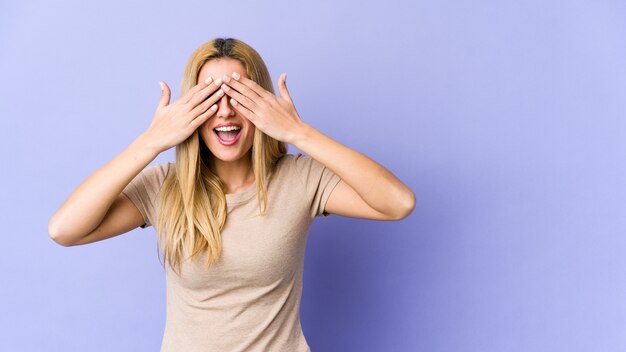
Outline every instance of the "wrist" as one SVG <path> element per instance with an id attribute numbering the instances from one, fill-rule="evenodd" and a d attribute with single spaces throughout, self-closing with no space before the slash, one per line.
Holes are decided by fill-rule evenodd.
<path id="1" fill-rule="evenodd" d="M 158 144 L 154 142 L 152 138 L 145 132 L 144 132 L 131 143 L 131 147 L 135 149 L 139 152 L 147 157 L 152 157 L 152 159 L 156 158 L 163 150 Z"/>
<path id="2" fill-rule="evenodd" d="M 306 123 L 302 122 L 296 133 L 294 135 L 292 140 L 290 144 L 291 144 L 301 150 L 301 146 L 305 145 L 306 143 L 311 137 L 315 130 L 315 128 L 310 125 Z"/>

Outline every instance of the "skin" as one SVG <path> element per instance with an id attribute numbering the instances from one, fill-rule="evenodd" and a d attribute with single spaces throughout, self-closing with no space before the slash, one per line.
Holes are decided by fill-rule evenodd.
<path id="1" fill-rule="evenodd" d="M 161 153 L 183 142 L 198 129 L 201 137 L 216 157 L 212 167 L 227 186 L 226 193 L 238 193 L 251 186 L 254 181 L 249 153 L 255 128 L 276 139 L 293 145 L 330 169 L 341 179 L 330 195 L 325 208 L 326 212 L 350 217 L 379 220 L 400 220 L 409 215 L 415 207 L 415 194 L 386 168 L 363 154 L 345 146 L 325 135 L 301 119 L 288 92 L 285 73 L 278 78 L 278 97 L 246 77 L 242 65 L 232 59 L 209 61 L 201 70 L 198 84 L 174 102 L 170 104 L 171 90 L 165 82 L 160 82 L 162 93 L 153 119 L 147 130 L 138 137 L 122 152 L 92 174 L 75 189 L 51 218 L 48 224 L 48 232 L 54 241 L 64 246 L 82 245 L 110 238 L 129 231 L 144 223 L 141 213 L 122 191 L 149 164 Z M 215 143 L 212 128 L 223 121 L 236 121 L 242 124 L 245 135 L 234 146 L 226 147 Z"/>
<path id="2" fill-rule="evenodd" d="M 223 82 L 221 88 L 230 99 L 231 106 L 264 133 L 276 139 L 293 145 L 330 169 L 342 179 L 330 195 L 325 208 L 325 212 L 351 217 L 381 220 L 400 220 L 409 215 L 415 207 L 415 195 L 411 190 L 386 168 L 363 154 L 345 146 L 325 135 L 310 125 L 302 121 L 289 94 L 286 84 L 286 74 L 281 74 L 278 80 L 279 97 L 274 95 L 243 75 L 242 71 L 234 71 L 230 75 L 226 74 L 222 78 Z"/>
<path id="3" fill-rule="evenodd" d="M 254 182 L 254 177 L 251 159 L 251 149 L 256 128 L 252 123 L 232 107 L 227 95 L 223 95 L 217 102 L 218 109 L 214 116 L 208 119 L 199 129 L 200 136 L 214 156 L 211 167 L 214 172 L 225 182 L 227 194 L 238 193 L 252 186 Z M 245 70 L 242 64 L 237 60 L 225 58 L 211 60 L 204 64 L 200 71 L 198 81 L 216 78 L 211 82 L 218 87 L 222 86 L 220 78 L 232 72 L 240 72 L 246 77 Z M 241 135 L 238 141 L 233 146 L 225 146 L 219 143 L 213 130 L 217 125 L 230 122 L 242 124 Z"/>

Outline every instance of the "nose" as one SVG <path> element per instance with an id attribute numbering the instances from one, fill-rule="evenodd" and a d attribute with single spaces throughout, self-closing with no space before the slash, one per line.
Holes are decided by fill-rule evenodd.
<path id="1" fill-rule="evenodd" d="M 230 97 L 226 94 L 220 98 L 217 103 L 218 109 L 217 114 L 216 112 L 217 117 L 224 118 L 231 117 L 235 115 L 235 111 L 233 107 L 231 106 L 229 101 Z"/>

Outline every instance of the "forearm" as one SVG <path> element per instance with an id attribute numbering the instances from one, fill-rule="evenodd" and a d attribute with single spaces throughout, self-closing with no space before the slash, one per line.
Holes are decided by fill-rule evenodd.
<path id="1" fill-rule="evenodd" d="M 329 137 L 307 124 L 304 124 L 293 145 L 329 168 L 354 190 L 369 206 L 384 214 L 392 216 L 403 216 L 409 213 L 413 209 L 415 202 L 415 195 L 410 189 L 386 168 L 365 155 L 342 144 Z"/>
<path id="2" fill-rule="evenodd" d="M 130 182 L 135 177 L 159 154 L 158 150 L 150 144 L 145 135 L 141 135 L 135 140 L 122 152 L 105 165 L 93 173 L 74 190 L 49 221 L 48 228 L 50 236 L 56 239 L 62 238 L 69 241 L 79 238 L 89 233 L 98 226 L 117 197 Z"/>

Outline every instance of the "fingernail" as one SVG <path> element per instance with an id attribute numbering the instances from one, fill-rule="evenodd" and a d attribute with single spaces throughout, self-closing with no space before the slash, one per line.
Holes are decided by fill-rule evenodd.
<path id="1" fill-rule="evenodd" d="M 162 91 L 164 90 L 164 85 L 162 81 L 159 81 L 159 84 Z"/>
<path id="2" fill-rule="evenodd" d="M 284 81 L 286 85 L 287 74 L 285 73 L 284 73 Z"/>
<path id="3" fill-rule="evenodd" d="M 240 76 L 237 72 L 233 72 L 232 76 L 235 80 L 239 80 Z"/>
<path id="4" fill-rule="evenodd" d="M 209 76 L 205 81 L 206 84 L 208 84 L 212 81 L 212 77 Z"/>
<path id="5" fill-rule="evenodd" d="M 221 87 L 222 90 L 224 91 L 228 91 L 230 89 L 227 85 L 223 84 Z"/>
<path id="6" fill-rule="evenodd" d="M 231 100 L 230 100 L 232 105 L 234 106 L 238 105 L 238 102 L 236 100 L 231 98 Z"/>
<path id="7" fill-rule="evenodd" d="M 230 77 L 228 75 L 224 75 L 223 77 L 223 81 L 225 82 L 229 82 L 230 81 Z"/>
<path id="8" fill-rule="evenodd" d="M 217 108 L 217 106 L 218 105 L 214 104 L 210 107 L 210 110 L 216 110 Z"/>
<path id="9" fill-rule="evenodd" d="M 225 92 L 221 89 L 219 90 L 215 93 L 219 96 L 220 96 Z"/>
<path id="10" fill-rule="evenodd" d="M 216 86 L 220 86 L 222 84 L 222 80 L 221 78 L 216 80 L 215 79 L 214 83 Z"/>

